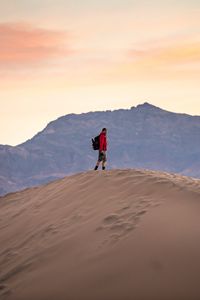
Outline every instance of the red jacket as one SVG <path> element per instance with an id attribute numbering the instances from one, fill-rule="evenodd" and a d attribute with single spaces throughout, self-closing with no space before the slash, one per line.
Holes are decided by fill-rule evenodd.
<path id="1" fill-rule="evenodd" d="M 100 133 L 100 139 L 99 137 L 100 141 L 100 146 L 99 150 L 102 151 L 106 151 L 107 149 L 107 143 L 106 134 L 103 132 Z"/>

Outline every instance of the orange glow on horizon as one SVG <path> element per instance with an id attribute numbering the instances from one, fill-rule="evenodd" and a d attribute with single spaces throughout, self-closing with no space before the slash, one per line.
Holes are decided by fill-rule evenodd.
<path id="1" fill-rule="evenodd" d="M 15 144 L 28 138 L 39 130 L 47 123 L 59 115 L 84 111 L 130 107 L 145 101 L 172 111 L 186 112 L 200 115 L 200 91 L 199 87 L 200 69 L 200 21 L 199 17 L 200 5 L 195 1 L 165 1 L 165 3 L 154 0 L 150 2 L 144 1 L 95 1 L 90 2 L 72 1 L 40 1 L 29 0 L 26 6 L 24 0 L 13 2 L 12 10 L 9 3 L 5 1 L 0 2 L 0 103 L 1 111 L 0 126 L 5 129 L 0 132 L 0 144 L 5 142 Z M 15 130 L 18 122 L 19 126 L 15 137 Z"/>

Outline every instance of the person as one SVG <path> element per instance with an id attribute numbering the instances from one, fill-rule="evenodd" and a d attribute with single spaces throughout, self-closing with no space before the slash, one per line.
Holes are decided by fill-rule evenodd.
<path id="1" fill-rule="evenodd" d="M 101 162 L 102 162 L 102 170 L 105 170 L 106 160 L 107 160 L 106 156 L 107 146 L 107 129 L 105 128 L 103 128 L 99 136 L 99 150 L 98 159 L 95 167 L 94 170 L 97 170 Z"/>

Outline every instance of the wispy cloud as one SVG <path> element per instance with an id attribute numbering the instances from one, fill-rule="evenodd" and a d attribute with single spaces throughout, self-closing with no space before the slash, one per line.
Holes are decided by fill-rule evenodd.
<path id="1" fill-rule="evenodd" d="M 193 39 L 186 39 L 175 41 L 169 42 L 169 41 L 165 44 L 157 44 L 155 48 L 151 43 L 149 48 L 147 44 L 145 47 L 141 47 L 140 50 L 136 49 L 131 49 L 129 52 L 129 58 L 134 61 L 147 62 L 154 62 L 155 66 L 164 64 L 169 66 L 174 65 L 178 65 L 197 62 L 200 62 L 200 37 L 197 37 Z"/>
<path id="2" fill-rule="evenodd" d="M 70 55 L 71 51 L 68 45 L 69 36 L 67 32 L 63 31 L 59 31 L 40 28 L 34 26 L 26 23 L 0 23 L 0 67 L 24 66 L 26 66 L 48 61 L 49 59 Z"/>
<path id="3" fill-rule="evenodd" d="M 179 45 L 175 45 L 169 48 L 161 50 L 158 54 L 157 59 L 158 57 L 158 61 L 163 62 L 169 64 L 176 64 L 174 65 L 181 64 L 186 64 L 191 63 L 200 62 L 200 40 L 199 42 L 186 44 Z"/>
<path id="4" fill-rule="evenodd" d="M 146 81 L 151 82 L 157 80 L 163 80 L 168 81 L 185 79 L 183 80 L 189 80 L 196 79 L 200 74 L 200 37 L 197 35 L 192 37 L 185 36 L 177 39 L 171 38 L 163 39 L 152 42 L 139 43 L 132 48 L 126 51 L 124 58 L 120 57 L 120 60 L 113 65 L 106 67 L 102 77 L 107 82 L 119 83 L 126 82 Z"/>

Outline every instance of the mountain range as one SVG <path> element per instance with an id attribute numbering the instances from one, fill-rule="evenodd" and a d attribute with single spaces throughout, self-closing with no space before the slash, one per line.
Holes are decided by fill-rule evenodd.
<path id="1" fill-rule="evenodd" d="M 108 129 L 108 163 L 107 168 L 111 169 L 118 168 L 137 168 L 159 170 L 200 178 L 200 116 L 194 116 L 170 112 L 147 103 L 145 103 L 129 109 L 122 109 L 111 111 L 100 111 L 77 114 L 69 114 L 61 117 L 56 120 L 51 122 L 40 132 L 31 139 L 17 146 L 0 145 L 0 195 L 26 188 L 31 186 L 38 185 L 66 176 L 66 175 L 93 169 L 97 158 L 97 151 L 94 151 L 91 146 L 91 138 L 97 135 L 104 126 Z"/>

